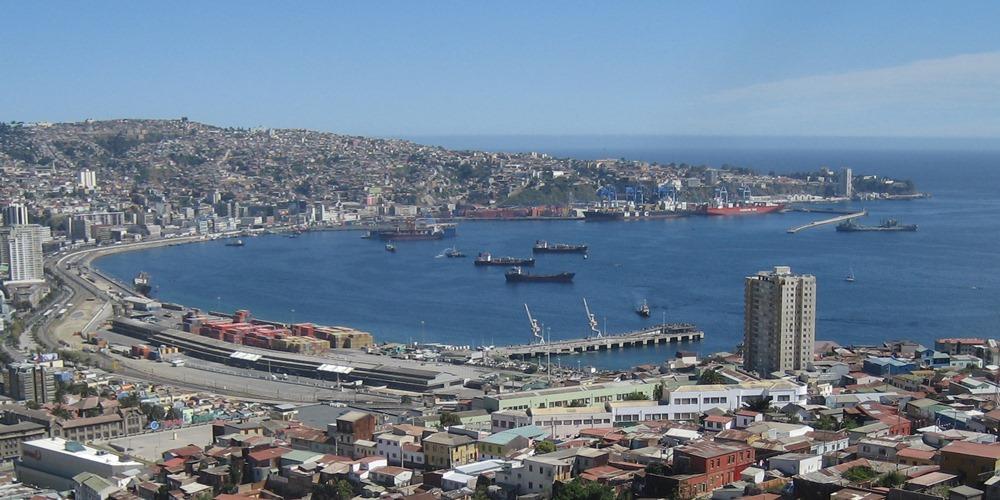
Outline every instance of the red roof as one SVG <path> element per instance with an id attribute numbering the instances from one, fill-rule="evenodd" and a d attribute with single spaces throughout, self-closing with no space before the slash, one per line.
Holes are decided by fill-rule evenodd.
<path id="1" fill-rule="evenodd" d="M 920 459 L 925 460 L 929 460 L 933 459 L 936 453 L 934 450 L 924 450 L 911 447 L 907 447 L 897 452 L 897 457 Z"/>
<path id="2" fill-rule="evenodd" d="M 257 462 L 269 461 L 291 452 L 292 450 L 288 448 L 279 447 L 277 448 L 270 448 L 253 451 L 249 455 L 250 459 Z"/>
<path id="3" fill-rule="evenodd" d="M 995 444 L 987 444 L 959 441 L 950 444 L 941 449 L 942 453 L 953 453 L 963 455 L 982 457 L 986 457 L 994 459 L 1000 459 L 1000 445 Z"/>
<path id="4" fill-rule="evenodd" d="M 705 418 L 706 422 L 729 423 L 734 419 L 731 417 L 719 415 L 712 415 Z"/>

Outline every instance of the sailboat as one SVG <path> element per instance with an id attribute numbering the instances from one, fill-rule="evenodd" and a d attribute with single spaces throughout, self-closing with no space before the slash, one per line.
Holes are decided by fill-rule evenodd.
<path id="1" fill-rule="evenodd" d="M 855 279 L 855 274 L 853 270 L 853 268 L 851 268 L 849 274 L 845 277 L 845 281 L 851 283 L 855 282 L 856 278 Z"/>

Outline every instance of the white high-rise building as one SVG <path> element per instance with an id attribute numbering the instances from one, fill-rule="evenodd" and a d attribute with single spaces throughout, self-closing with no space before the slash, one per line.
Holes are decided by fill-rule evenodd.
<path id="1" fill-rule="evenodd" d="M 762 271 L 745 279 L 744 356 L 744 367 L 763 376 L 775 372 L 807 369 L 812 360 L 815 340 L 816 298 L 816 281 L 813 275 L 794 275 L 788 266 L 776 266 L 773 271 Z"/>
<path id="2" fill-rule="evenodd" d="M 36 224 L 8 227 L 0 231 L 0 264 L 5 264 L 7 268 L 5 283 L 23 283 L 44 282 L 44 270 L 42 250 L 42 244 L 50 234 L 50 229 Z"/>
<path id="3" fill-rule="evenodd" d="M 850 198 L 853 197 L 853 173 L 851 168 L 842 168 L 839 178 L 839 194 L 844 197 Z"/>
<path id="4" fill-rule="evenodd" d="M 28 211 L 26 205 L 16 204 L 11 204 L 4 208 L 3 215 L 3 222 L 5 226 L 11 226 L 28 224 Z"/>
<path id="5" fill-rule="evenodd" d="M 88 169 L 83 169 L 79 174 L 79 179 L 78 186 L 86 190 L 91 190 L 96 189 L 97 185 L 96 176 L 96 172 Z"/>

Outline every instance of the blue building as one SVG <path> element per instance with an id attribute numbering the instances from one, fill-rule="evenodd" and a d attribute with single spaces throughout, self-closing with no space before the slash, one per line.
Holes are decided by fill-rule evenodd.
<path id="1" fill-rule="evenodd" d="M 873 376 L 886 377 L 910 373 L 918 368 L 916 364 L 911 362 L 901 360 L 889 357 L 868 357 L 863 364 L 863 371 L 868 374 Z"/>

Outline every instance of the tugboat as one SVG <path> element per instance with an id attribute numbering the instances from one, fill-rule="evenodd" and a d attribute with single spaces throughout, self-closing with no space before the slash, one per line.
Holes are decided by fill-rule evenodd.
<path id="1" fill-rule="evenodd" d="M 534 275 L 526 273 L 519 267 L 514 267 L 505 273 L 507 283 L 533 282 L 569 283 L 571 283 L 575 274 L 566 272 L 549 275 Z"/>
<path id="2" fill-rule="evenodd" d="M 640 316 L 644 318 L 650 317 L 650 309 L 646 300 L 644 300 L 641 306 L 636 309 L 636 313 Z"/>
<path id="3" fill-rule="evenodd" d="M 237 239 L 229 241 L 225 243 L 225 246 L 236 247 L 241 247 L 245 245 L 245 244 L 242 239 Z"/>
<path id="4" fill-rule="evenodd" d="M 388 252 L 393 253 L 396 251 L 396 247 L 392 244 L 391 243 L 387 243 L 385 246 L 385 250 Z"/>
<path id="5" fill-rule="evenodd" d="M 500 257 L 493 258 L 489 252 L 482 252 L 477 257 L 474 263 L 477 266 L 512 266 L 516 267 L 525 266 L 534 266 L 535 262 L 534 258 Z"/>
<path id="6" fill-rule="evenodd" d="M 447 258 L 463 258 L 467 255 L 460 251 L 456 247 L 452 247 L 445 250 L 443 255 Z"/>
<path id="7" fill-rule="evenodd" d="M 560 244 L 552 244 L 542 240 L 536 240 L 533 249 L 533 253 L 581 253 L 586 254 L 588 249 L 588 245 Z"/>
<path id="8" fill-rule="evenodd" d="M 141 295 L 145 296 L 149 295 L 152 289 L 150 281 L 150 276 L 145 272 L 140 272 L 133 280 L 133 287 L 135 291 Z"/>

